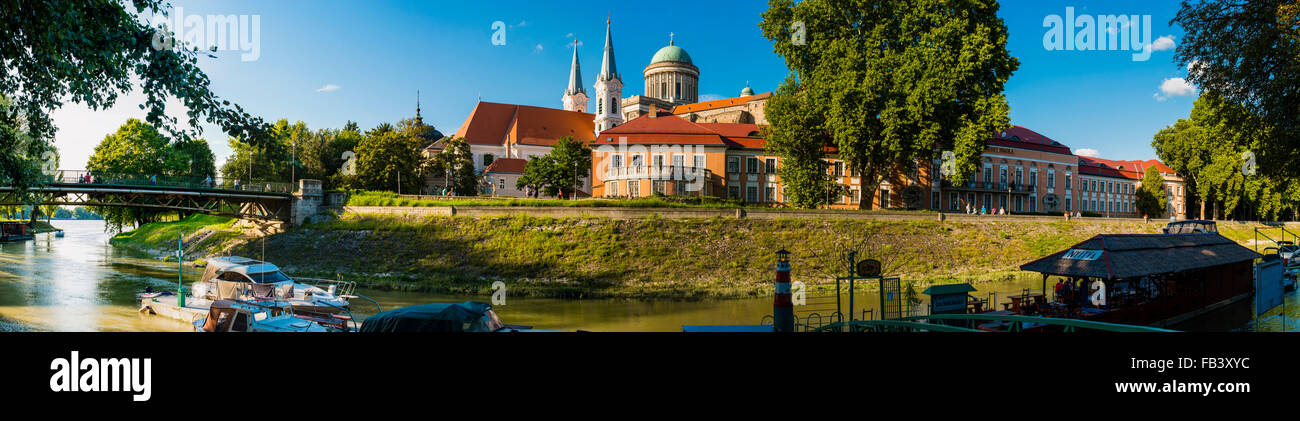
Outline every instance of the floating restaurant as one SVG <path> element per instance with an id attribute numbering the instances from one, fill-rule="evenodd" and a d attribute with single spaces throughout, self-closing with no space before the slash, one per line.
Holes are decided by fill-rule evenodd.
<path id="1" fill-rule="evenodd" d="M 1254 261 L 1262 255 L 1216 233 L 1191 234 L 1102 234 L 1040 259 L 1021 265 L 1020 270 L 1042 273 L 1044 296 L 1047 292 L 1049 277 L 1061 277 L 1054 289 L 1055 301 L 1026 303 L 1017 310 L 1023 314 L 1083 319 L 1103 322 L 1161 326 L 1171 325 L 1249 297 L 1253 290 L 1252 273 Z"/>

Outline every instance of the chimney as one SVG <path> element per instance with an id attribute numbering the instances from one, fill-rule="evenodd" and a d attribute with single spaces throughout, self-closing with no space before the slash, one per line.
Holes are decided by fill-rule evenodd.
<path id="1" fill-rule="evenodd" d="M 657 118 L 658 110 L 657 106 L 652 104 L 651 106 L 650 104 L 649 114 L 649 118 Z"/>

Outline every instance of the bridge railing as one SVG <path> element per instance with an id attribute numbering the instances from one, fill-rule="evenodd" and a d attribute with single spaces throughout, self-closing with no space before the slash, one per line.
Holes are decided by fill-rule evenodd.
<path id="1" fill-rule="evenodd" d="M 234 179 L 163 175 L 106 173 L 107 172 L 76 170 L 59 170 L 52 173 L 47 173 L 44 180 L 48 183 L 83 184 L 96 184 L 114 186 L 139 186 L 179 188 L 201 190 L 226 190 L 271 193 L 294 193 L 294 185 L 281 181 Z"/>

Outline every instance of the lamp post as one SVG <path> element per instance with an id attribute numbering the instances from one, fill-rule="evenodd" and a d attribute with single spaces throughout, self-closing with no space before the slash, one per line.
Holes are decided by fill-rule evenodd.
<path id="1" fill-rule="evenodd" d="M 777 332 L 794 332 L 794 323 L 793 306 L 791 294 L 791 281 L 789 257 L 790 252 L 783 249 L 776 252 L 777 260 L 775 282 L 775 292 L 773 308 L 774 328 Z"/>

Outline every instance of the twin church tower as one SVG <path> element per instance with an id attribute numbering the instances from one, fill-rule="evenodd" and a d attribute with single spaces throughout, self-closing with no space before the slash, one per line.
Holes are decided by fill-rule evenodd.
<path id="1" fill-rule="evenodd" d="M 689 54 L 670 39 L 670 45 L 659 50 L 653 57 L 643 73 L 645 80 L 645 94 L 622 99 L 623 82 L 616 66 L 610 24 L 608 19 L 601 68 L 594 86 L 594 97 L 596 104 L 594 115 L 595 131 L 599 133 L 656 109 L 670 110 L 675 106 L 695 103 L 698 99 L 699 70 L 691 61 Z M 578 53 L 578 45 L 575 39 L 573 57 L 568 86 L 562 98 L 563 108 L 568 111 L 586 112 L 589 100 L 582 82 Z"/>

